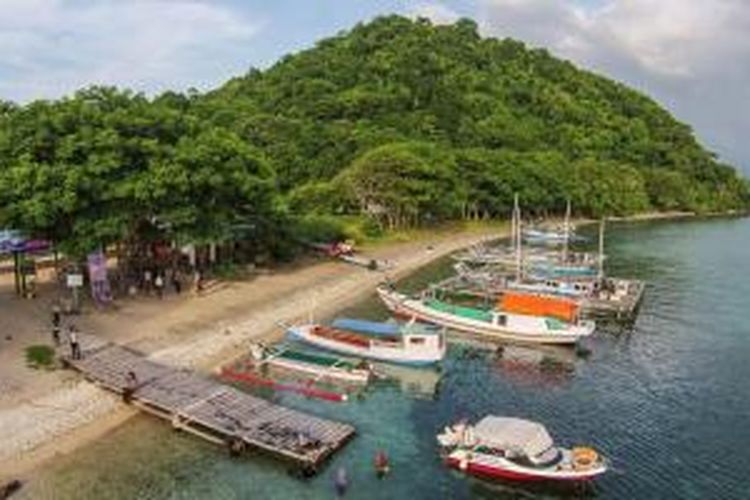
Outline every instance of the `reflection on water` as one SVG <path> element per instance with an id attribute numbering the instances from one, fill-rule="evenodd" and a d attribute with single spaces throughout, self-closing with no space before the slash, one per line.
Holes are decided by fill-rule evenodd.
<path id="1" fill-rule="evenodd" d="M 440 371 L 417 371 L 395 374 L 391 383 L 376 383 L 361 397 L 339 405 L 292 394 L 268 394 L 278 402 L 325 417 L 353 423 L 359 433 L 319 476 L 309 481 L 292 480 L 281 462 L 257 456 L 231 460 L 223 450 L 169 430 L 168 425 L 142 416 L 106 437 L 38 472 L 19 498 L 106 499 L 152 498 L 157 499 L 333 498 L 332 474 L 339 467 L 345 467 L 351 484 L 347 498 L 365 499 L 478 498 L 564 498 L 594 495 L 598 498 L 747 498 L 750 432 L 747 382 L 750 378 L 750 284 L 747 251 L 750 246 L 750 220 L 624 225 L 608 231 L 607 264 L 613 274 L 649 280 L 639 317 L 632 325 L 603 325 L 589 341 L 590 356 L 580 358 L 574 350 L 508 346 L 501 349 L 453 341 Z M 590 491 L 561 491 L 546 485 L 529 487 L 472 480 L 441 465 L 434 437 L 446 424 L 464 418 L 474 420 L 489 413 L 529 418 L 543 423 L 561 446 L 592 445 L 612 460 L 613 468 Z M 388 314 L 374 297 L 341 315 L 383 319 Z M 424 270 L 403 285 L 414 290 L 446 272 L 449 260 Z M 378 449 L 387 451 L 393 470 L 384 481 L 376 478 L 371 462 Z"/>
<path id="2" fill-rule="evenodd" d="M 442 368 L 438 367 L 414 367 L 382 363 L 376 363 L 376 370 L 388 377 L 379 384 L 396 384 L 400 391 L 407 397 L 411 397 L 429 399 L 433 399 L 438 396 L 439 386 L 442 375 Z"/>

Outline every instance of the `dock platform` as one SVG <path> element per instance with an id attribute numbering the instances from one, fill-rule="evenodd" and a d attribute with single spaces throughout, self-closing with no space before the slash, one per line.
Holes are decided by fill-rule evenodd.
<path id="1" fill-rule="evenodd" d="M 100 341 L 96 336 L 79 334 L 82 355 L 81 359 L 63 358 L 69 366 L 82 373 L 85 378 L 106 389 L 121 395 L 130 403 L 147 412 L 168 420 L 174 428 L 194 434 L 217 444 L 227 446 L 231 453 L 259 450 L 293 461 L 307 474 L 315 473 L 322 462 L 345 444 L 355 433 L 354 426 L 321 418 L 274 404 L 188 370 L 173 367 L 150 360 L 143 354 L 127 347 Z"/>

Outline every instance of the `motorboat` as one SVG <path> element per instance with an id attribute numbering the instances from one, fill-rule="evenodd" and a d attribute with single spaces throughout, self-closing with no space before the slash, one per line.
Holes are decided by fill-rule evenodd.
<path id="1" fill-rule="evenodd" d="M 607 471 L 607 460 L 592 447 L 580 446 L 569 449 L 556 446 L 543 424 L 519 418 L 492 416 L 486 416 L 474 425 L 463 422 L 447 427 L 437 437 L 446 464 L 467 474 L 480 477 L 529 482 L 534 481 L 550 481 L 583 482 L 591 480 Z"/>

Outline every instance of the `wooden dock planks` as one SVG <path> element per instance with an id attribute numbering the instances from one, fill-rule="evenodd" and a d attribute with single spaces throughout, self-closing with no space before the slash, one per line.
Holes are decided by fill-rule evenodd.
<path id="1" fill-rule="evenodd" d="M 214 442 L 227 444 L 237 451 L 244 448 L 258 448 L 295 461 L 310 471 L 346 443 L 356 433 L 353 426 L 317 417 L 277 405 L 184 369 L 171 367 L 148 359 L 141 353 L 122 346 L 102 342 L 90 335 L 78 335 L 84 356 L 78 361 L 65 356 L 66 362 L 96 384 L 119 394 L 131 393 L 130 402 L 149 412 L 171 421 L 174 427 L 188 431 Z M 137 379 L 134 385 L 129 376 L 131 371 Z"/>

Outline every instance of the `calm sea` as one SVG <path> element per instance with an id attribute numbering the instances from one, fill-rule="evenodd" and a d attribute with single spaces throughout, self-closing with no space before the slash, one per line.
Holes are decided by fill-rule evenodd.
<path id="1" fill-rule="evenodd" d="M 292 395 L 266 395 L 285 404 L 355 424 L 360 434 L 313 480 L 303 481 L 290 477 L 283 463 L 256 455 L 231 460 L 224 450 L 170 430 L 166 424 L 144 416 L 133 420 L 101 440 L 57 461 L 31 478 L 19 498 L 92 499 L 312 499 L 333 497 L 332 475 L 338 467 L 346 468 L 350 483 L 347 499 L 534 498 L 593 496 L 600 498 L 750 498 L 750 219 L 623 224 L 608 229 L 608 270 L 612 275 L 645 279 L 649 282 L 639 317 L 633 326 L 603 326 L 588 343 L 592 353 L 584 359 L 565 349 L 507 348 L 501 357 L 467 346 L 453 345 L 441 371 L 401 370 L 394 383 L 378 384 L 357 400 L 344 404 L 320 402 Z M 437 457 L 434 436 L 445 424 L 462 417 L 478 418 L 488 413 L 531 418 L 545 424 L 560 445 L 591 444 L 613 460 L 613 470 L 587 491 L 535 489 L 471 480 L 443 467 Z M 425 268 L 401 285 L 412 288 L 450 272 L 445 260 Z M 376 479 L 372 469 L 372 456 L 381 448 L 388 452 L 394 470 L 385 480 Z M 347 312 L 378 318 L 387 315 L 374 298 Z"/>

